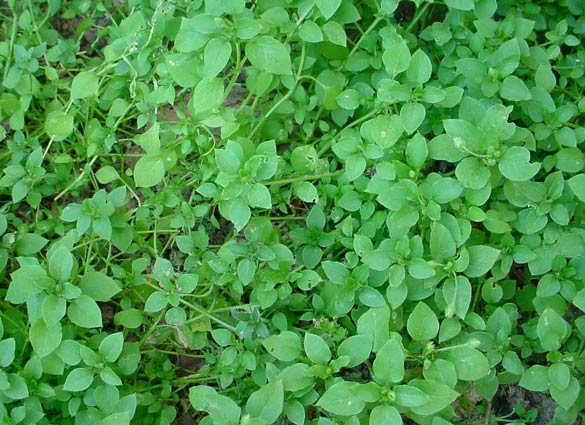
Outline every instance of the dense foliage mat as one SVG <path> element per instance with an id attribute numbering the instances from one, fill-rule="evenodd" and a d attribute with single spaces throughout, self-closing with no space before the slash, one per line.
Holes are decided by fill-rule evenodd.
<path id="1" fill-rule="evenodd" d="M 585 407 L 585 194 L 584 62 L 585 4 L 582 0 L 204 0 L 1 1 L 0 182 L 0 415 L 2 424 L 319 424 L 368 424 L 575 423 Z"/>

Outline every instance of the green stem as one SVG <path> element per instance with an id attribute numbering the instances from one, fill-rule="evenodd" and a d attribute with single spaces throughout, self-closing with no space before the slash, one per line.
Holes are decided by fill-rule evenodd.
<path id="1" fill-rule="evenodd" d="M 384 111 L 374 109 L 363 116 L 348 124 L 341 130 L 336 133 L 337 134 L 345 130 L 353 127 L 358 125 L 372 117 Z M 329 149 L 334 137 L 333 137 L 324 144 L 318 152 L 318 156 L 322 155 Z"/>
<path id="2" fill-rule="evenodd" d="M 180 303 L 194 310 L 199 313 L 199 314 L 208 318 L 212 321 L 226 328 L 235 333 L 236 328 L 206 311 L 206 310 L 194 304 L 188 302 L 183 299 L 180 299 Z"/>
<path id="3" fill-rule="evenodd" d="M 292 31 L 289 32 L 284 41 L 284 44 L 287 44 L 292 36 L 293 36 L 298 28 L 311 12 L 315 6 L 317 0 L 314 0 L 304 13 L 300 16 L 299 17 L 295 23 L 295 26 Z"/>
<path id="4" fill-rule="evenodd" d="M 577 358 L 581 358 L 585 357 L 585 340 L 581 340 L 579 347 L 577 351 L 577 353 L 579 353 Z"/>
<path id="5" fill-rule="evenodd" d="M 167 350 L 155 349 L 149 349 L 141 351 L 141 354 L 154 353 L 160 353 L 164 354 L 181 356 L 193 358 L 201 358 L 205 357 L 202 355 L 198 355 L 187 353 L 180 353 L 172 351 Z"/>
<path id="6" fill-rule="evenodd" d="M 292 86 L 289 90 L 280 100 L 275 103 L 272 107 L 261 119 L 253 129 L 248 137 L 252 139 L 255 134 L 263 125 L 267 119 L 269 117 L 279 108 L 281 104 L 285 102 L 293 93 L 297 86 L 299 82 L 304 65 L 305 57 L 305 45 L 306 44 L 302 43 L 301 48 L 301 54 L 300 61 L 295 80 Z"/>
<path id="7" fill-rule="evenodd" d="M 23 335 L 28 336 L 28 332 L 26 328 L 18 323 L 9 316 L 4 313 L 5 312 L 0 311 L 0 317 L 5 321 L 11 323 L 14 327 L 16 329 L 22 333 Z"/>
<path id="8" fill-rule="evenodd" d="M 155 321 L 148 330 L 144 334 L 141 339 L 139 343 L 140 346 L 144 345 L 144 344 L 148 338 L 155 330 L 157 326 L 160 322 L 164 316 L 164 309 L 158 316 Z"/>
<path id="9" fill-rule="evenodd" d="M 383 18 L 379 17 L 376 17 L 372 23 L 361 36 L 353 47 L 348 56 L 350 56 L 355 53 L 367 35 L 381 22 Z"/>
<path id="10" fill-rule="evenodd" d="M 239 43 L 236 43 L 236 64 L 234 68 L 234 73 L 227 86 L 225 92 L 226 94 L 224 98 L 224 102 L 227 99 L 241 72 L 242 67 L 245 62 L 247 58 L 245 54 L 240 58 L 241 53 L 241 49 Z"/>
<path id="11" fill-rule="evenodd" d="M 428 2 L 422 8 L 416 15 L 406 28 L 405 32 L 409 33 L 412 29 L 422 17 L 425 13 L 431 4 L 432 3 Z"/>
<path id="12" fill-rule="evenodd" d="M 331 177 L 336 176 L 341 174 L 345 170 L 337 170 L 337 171 L 325 173 L 314 175 L 307 175 L 290 178 L 286 179 L 272 181 L 264 183 L 267 185 L 283 185 L 302 181 L 313 180 L 319 180 L 326 177 Z"/>
<path id="13" fill-rule="evenodd" d="M 10 62 L 12 58 L 14 44 L 16 35 L 16 31 L 18 23 L 18 19 L 15 10 L 11 8 L 11 12 L 13 15 L 11 34 L 9 45 L 9 50 L 5 65 L 4 64 L 4 69 L 3 82 L 6 82 L 8 72 L 10 68 Z"/>
<path id="14" fill-rule="evenodd" d="M 98 158 L 96 154 L 84 168 L 77 178 L 62 191 L 54 198 L 54 202 L 58 200 L 72 189 L 75 185 L 77 185 L 86 174 L 88 169 L 91 169 L 92 166 Z"/>
<path id="15" fill-rule="evenodd" d="M 218 318 L 207 311 L 203 308 L 192 303 L 188 302 L 181 298 L 180 303 L 190 308 L 195 311 L 199 314 L 208 318 L 212 321 L 234 332 L 237 331 L 235 327 Z M 146 282 L 147 285 L 158 291 L 162 290 L 158 286 L 150 282 Z M 155 325 L 162 319 L 162 315 L 164 315 L 164 309 L 163 311 L 155 323 Z M 147 334 L 151 334 L 150 329 Z M 143 340 L 147 337 L 145 336 Z"/>
<path id="16" fill-rule="evenodd" d="M 237 110 L 237 114 L 240 114 L 242 111 L 246 106 L 252 97 L 254 92 L 250 91 L 241 103 Z"/>
<path id="17" fill-rule="evenodd" d="M 54 141 L 55 137 L 56 136 L 51 136 L 51 137 L 43 153 L 42 160 L 44 161 Z M 73 103 L 73 99 L 70 99 L 65 109 L 64 113 L 67 114 Z"/>

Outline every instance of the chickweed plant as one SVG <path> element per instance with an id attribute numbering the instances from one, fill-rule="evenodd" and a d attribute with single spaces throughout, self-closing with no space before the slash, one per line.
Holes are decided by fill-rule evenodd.
<path id="1" fill-rule="evenodd" d="M 0 424 L 21 424 L 382 425 L 418 424 L 581 423 L 585 406 L 585 105 L 585 2 L 581 0 L 9 0 L 0 2 Z M 513 403 L 505 398 L 513 390 L 541 403 Z"/>

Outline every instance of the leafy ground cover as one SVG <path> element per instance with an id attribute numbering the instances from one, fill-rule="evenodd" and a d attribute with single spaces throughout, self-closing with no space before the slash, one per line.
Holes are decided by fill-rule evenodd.
<path id="1" fill-rule="evenodd" d="M 581 423 L 585 406 L 585 279 L 584 64 L 585 4 L 580 0 L 255 0 L 71 0 L 1 1 L 0 182 L 0 415 L 2 424 L 346 424 L 410 424 Z"/>

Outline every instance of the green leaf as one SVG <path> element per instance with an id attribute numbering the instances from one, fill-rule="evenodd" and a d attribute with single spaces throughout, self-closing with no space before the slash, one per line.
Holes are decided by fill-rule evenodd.
<path id="1" fill-rule="evenodd" d="M 13 361 L 15 357 L 15 350 L 16 346 L 14 338 L 8 338 L 0 341 L 0 367 L 7 368 Z"/>
<path id="2" fill-rule="evenodd" d="M 248 285 L 253 279 L 257 269 L 257 265 L 255 261 L 247 258 L 243 258 L 243 259 L 239 261 L 237 268 L 237 275 L 240 280 L 244 285 Z"/>
<path id="3" fill-rule="evenodd" d="M 114 413 L 106 417 L 102 420 L 100 421 L 100 425 L 129 425 L 131 420 L 130 415 L 128 412 L 117 412 L 119 413 Z"/>
<path id="4" fill-rule="evenodd" d="M 368 265 L 372 270 L 379 271 L 383 271 L 389 268 L 392 262 L 391 258 L 388 252 L 384 251 L 385 250 L 376 249 L 365 254 L 362 260 L 364 264 Z"/>
<path id="5" fill-rule="evenodd" d="M 369 308 L 364 314 L 359 317 L 357 325 L 357 330 L 358 334 L 364 334 L 372 337 L 372 351 L 376 353 L 390 337 L 389 322 L 390 324 L 390 310 L 388 306 L 382 306 L 384 307 Z"/>
<path id="6" fill-rule="evenodd" d="M 504 356 L 502 362 L 503 367 L 509 372 L 515 375 L 519 375 L 519 376 L 523 375 L 524 371 L 524 367 L 518 355 L 513 351 L 508 351 Z"/>
<path id="7" fill-rule="evenodd" d="M 193 69 L 201 66 L 201 62 L 199 58 L 189 53 L 178 53 L 174 54 L 165 54 L 165 60 L 166 68 L 169 74 L 178 86 L 185 88 L 191 88 L 197 84 L 200 80 L 201 76 L 194 72 Z M 177 46 L 175 42 L 175 47 Z"/>
<path id="8" fill-rule="evenodd" d="M 413 278 L 418 279 L 426 279 L 431 277 L 435 275 L 436 273 L 432 265 L 426 261 L 420 258 L 414 258 L 409 261 L 408 268 L 408 272 Z"/>
<path id="9" fill-rule="evenodd" d="M 197 118 L 205 117 L 209 114 L 216 108 L 220 106 L 224 99 L 224 89 L 223 80 L 220 78 L 204 78 L 198 83 L 193 91 L 191 100 L 189 104 L 189 111 Z"/>
<path id="10" fill-rule="evenodd" d="M 92 371 L 88 368 L 76 368 L 71 371 L 68 375 L 63 386 L 63 390 L 71 392 L 78 392 L 85 391 L 92 384 L 94 379 L 94 375 Z"/>
<path id="11" fill-rule="evenodd" d="M 26 381 L 20 376 L 14 373 L 8 375 L 7 380 L 4 375 L 2 381 L 3 391 L 3 396 L 8 397 L 8 399 L 17 400 L 25 399 L 29 396 L 29 392 Z"/>
<path id="12" fill-rule="evenodd" d="M 519 101 L 530 100 L 532 96 L 529 90 L 523 81 L 519 78 L 515 76 L 511 75 L 506 77 L 502 83 L 500 90 L 500 94 L 502 97 L 504 99 L 512 101 Z"/>
<path id="13" fill-rule="evenodd" d="M 357 109 L 360 105 L 360 94 L 357 90 L 353 89 L 347 89 L 342 92 L 338 95 L 337 95 L 335 99 L 338 105 L 343 109 L 351 111 Z"/>
<path id="14" fill-rule="evenodd" d="M 309 203 L 316 203 L 319 199 L 318 192 L 316 188 L 312 183 L 308 182 L 300 182 L 293 184 L 293 190 L 295 194 L 301 201 Z"/>
<path id="15" fill-rule="evenodd" d="M 452 403 L 460 394 L 445 384 L 430 380 L 423 380 L 415 379 L 409 382 L 409 385 L 417 388 L 423 391 L 431 400 L 420 406 L 409 408 L 414 413 L 423 416 L 430 416 L 444 409 Z"/>
<path id="16" fill-rule="evenodd" d="M 50 327 L 54 325 L 59 322 L 65 316 L 66 310 L 66 300 L 63 298 L 54 294 L 50 294 L 45 297 L 42 303 L 41 312 L 46 325 Z"/>
<path id="17" fill-rule="evenodd" d="M 404 364 L 405 356 L 401 344 L 394 339 L 389 339 L 380 349 L 377 353 L 373 365 L 373 372 L 375 379 L 384 383 L 397 383 L 402 381 L 404 377 Z"/>
<path id="18" fill-rule="evenodd" d="M 406 41 L 401 41 L 392 45 L 385 50 L 382 56 L 382 60 L 386 70 L 391 77 L 394 78 L 399 74 L 407 70 L 411 60 L 411 55 L 407 45 Z"/>
<path id="19" fill-rule="evenodd" d="M 411 56 L 410 60 L 406 75 L 409 81 L 416 84 L 423 84 L 429 81 L 432 71 L 432 64 L 429 58 L 423 50 L 419 49 Z"/>
<path id="20" fill-rule="evenodd" d="M 469 256 L 469 264 L 464 272 L 469 277 L 479 277 L 485 275 L 492 267 L 500 255 L 500 250 L 486 245 L 476 245 L 467 248 Z"/>
<path id="21" fill-rule="evenodd" d="M 167 295 L 160 291 L 155 291 L 150 294 L 146 301 L 144 308 L 144 312 L 151 313 L 158 312 L 165 308 L 168 304 L 168 300 Z"/>
<path id="22" fill-rule="evenodd" d="M 423 91 L 421 98 L 423 102 L 434 104 L 442 102 L 446 99 L 447 93 L 445 90 L 432 86 L 426 86 Z"/>
<path id="23" fill-rule="evenodd" d="M 13 203 L 17 203 L 26 197 L 29 192 L 30 188 L 30 184 L 24 179 L 15 183 L 12 188 L 11 194 Z"/>
<path id="24" fill-rule="evenodd" d="M 303 174 L 311 173 L 315 170 L 317 166 L 319 161 L 318 154 L 314 147 L 310 146 L 297 146 L 292 152 L 290 157 L 290 161 L 292 166 L 296 172 Z"/>
<path id="25" fill-rule="evenodd" d="M 474 9 L 474 0 L 445 0 L 445 4 L 449 7 L 455 9 L 465 11 L 470 11 Z"/>
<path id="26" fill-rule="evenodd" d="M 137 309 L 131 309 L 120 311 L 114 316 L 114 322 L 116 326 L 122 326 L 129 329 L 135 329 L 141 326 L 143 322 L 143 316 L 141 311 Z"/>
<path id="27" fill-rule="evenodd" d="M 370 413 L 369 422 L 370 425 L 402 425 L 403 423 L 402 419 L 399 412 L 395 407 L 387 405 L 379 405 L 374 407 Z"/>
<path id="28" fill-rule="evenodd" d="M 102 341 L 99 346 L 98 352 L 105 358 L 105 360 L 112 363 L 116 361 L 120 355 L 122 351 L 124 341 L 124 337 L 122 332 L 118 332 L 107 335 Z"/>
<path id="29" fill-rule="evenodd" d="M 435 313 L 427 305 L 427 304 L 421 301 L 415 307 L 409 316 L 407 322 L 407 331 L 412 338 L 417 341 L 425 341 L 430 340 L 436 337 L 439 331 L 439 322 Z"/>
<path id="30" fill-rule="evenodd" d="M 299 336 L 295 333 L 288 331 L 284 331 L 277 335 L 272 335 L 261 343 L 270 354 L 279 360 L 287 362 L 295 360 L 302 352 L 301 341 Z"/>
<path id="31" fill-rule="evenodd" d="M 322 28 L 323 32 L 326 38 L 326 40 L 336 45 L 344 47 L 347 45 L 347 36 L 344 29 L 342 25 L 334 21 L 328 21 Z"/>
<path id="32" fill-rule="evenodd" d="M 557 387 L 551 379 L 550 393 L 552 397 L 562 409 L 567 410 L 571 409 L 577 400 L 580 393 L 581 388 L 578 380 L 574 377 L 570 377 L 569 384 L 563 389 Z"/>
<path id="33" fill-rule="evenodd" d="M 349 181 L 353 181 L 362 176 L 366 168 L 366 162 L 365 158 L 359 155 L 354 155 L 346 160 L 345 170 L 345 174 Z"/>
<path id="34" fill-rule="evenodd" d="M 248 42 L 245 48 L 246 55 L 252 64 L 259 69 L 273 74 L 288 75 L 292 74 L 292 67 L 289 53 L 284 44 L 270 36 L 263 35 Z"/>
<path id="35" fill-rule="evenodd" d="M 535 73 L 535 82 L 537 87 L 540 87 L 548 92 L 552 91 L 556 85 L 556 77 L 548 63 L 546 64 L 541 64 L 538 68 Z"/>
<path id="36" fill-rule="evenodd" d="M 71 99 L 81 99 L 89 97 L 96 95 L 98 90 L 99 84 L 99 79 L 98 75 L 94 72 L 90 71 L 82 71 L 74 77 L 71 87 Z"/>
<path id="37" fill-rule="evenodd" d="M 396 399 L 395 400 L 396 404 L 405 407 L 415 407 L 422 406 L 431 401 L 430 397 L 426 395 L 423 391 L 416 387 L 408 385 L 398 385 L 393 387 Z"/>
<path id="38" fill-rule="evenodd" d="M 109 217 L 104 216 L 100 216 L 93 220 L 92 224 L 92 228 L 95 234 L 104 240 L 111 241 L 112 233 L 112 226 Z"/>
<path id="39" fill-rule="evenodd" d="M 454 163 L 458 162 L 467 156 L 468 154 L 458 148 L 454 142 L 453 138 L 445 134 L 441 134 L 430 141 L 428 145 L 429 149 L 429 156 L 434 159 Z"/>
<path id="40" fill-rule="evenodd" d="M 48 240 L 41 236 L 36 234 L 30 233 L 25 233 L 17 237 L 16 248 L 18 255 L 23 256 L 31 256 L 35 254 L 45 247 L 48 242 Z"/>
<path id="41" fill-rule="evenodd" d="M 320 336 L 306 332 L 304 340 L 304 349 L 307 356 L 313 363 L 320 364 L 326 364 L 330 361 L 331 357 L 331 352 L 326 342 Z"/>
<path id="42" fill-rule="evenodd" d="M 418 170 L 422 169 L 426 161 L 428 154 L 428 148 L 426 140 L 423 136 L 418 133 L 412 137 L 407 144 L 406 149 L 406 158 L 407 162 L 413 169 Z"/>
<path id="43" fill-rule="evenodd" d="M 450 231 L 442 224 L 438 222 L 433 222 L 431 226 L 430 241 L 430 251 L 434 260 L 441 262 L 445 259 L 454 257 L 456 253 L 456 243 Z"/>
<path id="44" fill-rule="evenodd" d="M 353 335 L 341 342 L 338 349 L 338 357 L 347 356 L 351 359 L 350 360 L 347 366 L 349 368 L 354 367 L 366 361 L 369 357 L 372 350 L 372 346 L 373 338 L 371 334 L 364 334 L 362 335 Z"/>
<path id="45" fill-rule="evenodd" d="M 548 372 L 549 377 L 551 385 L 557 388 L 562 391 L 566 389 L 570 385 L 571 379 L 571 372 L 569 368 L 566 364 L 562 363 L 555 363 L 550 366 Z"/>
<path id="46" fill-rule="evenodd" d="M 137 187 L 152 187 L 158 185 L 163 180 L 165 171 L 163 158 L 159 155 L 154 155 L 152 156 L 148 155 L 139 159 L 134 168 L 134 180 Z"/>
<path id="47" fill-rule="evenodd" d="M 362 204 L 361 198 L 359 193 L 354 191 L 348 191 L 343 194 L 337 201 L 338 206 L 344 209 L 344 210 L 353 212 L 359 210 Z"/>
<path id="48" fill-rule="evenodd" d="M 95 301 L 87 295 L 82 294 L 71 302 L 68 309 L 68 316 L 72 323 L 84 328 L 102 327 L 102 321 L 101 310 Z"/>
<path id="49" fill-rule="evenodd" d="M 235 199 L 220 202 L 220 211 L 223 216 L 234 224 L 234 228 L 238 231 L 242 230 L 248 223 L 250 219 L 251 215 L 251 211 L 247 201 L 241 198 L 235 198 Z"/>
<path id="50" fill-rule="evenodd" d="M 422 104 L 418 103 L 405 103 L 401 108 L 400 113 L 400 117 L 403 128 L 408 134 L 412 134 L 413 132 L 417 130 L 422 123 L 426 115 L 426 109 Z"/>
<path id="51" fill-rule="evenodd" d="M 325 19 L 328 20 L 333 16 L 341 4 L 343 0 L 316 0 L 317 7 Z"/>
<path id="52" fill-rule="evenodd" d="M 38 318 L 31 326 L 29 332 L 29 339 L 35 353 L 41 358 L 47 356 L 57 349 L 61 342 L 63 337 L 61 324 L 58 322 L 49 327 L 42 318 Z"/>
<path id="53" fill-rule="evenodd" d="M 219 149 L 215 151 L 215 156 L 216 162 L 220 171 L 229 174 L 237 174 L 239 171 L 241 166 L 241 162 L 237 155 L 234 151 L 226 149 Z"/>
<path id="54" fill-rule="evenodd" d="M 548 367 L 540 365 L 535 365 L 525 370 L 519 383 L 520 386 L 528 390 L 537 392 L 546 391 L 549 386 L 549 382 Z"/>
<path id="55" fill-rule="evenodd" d="M 461 183 L 462 186 L 466 188 L 478 190 L 483 188 L 490 180 L 490 170 L 482 164 L 480 160 L 474 157 L 469 157 L 462 160 L 457 166 L 455 172 L 457 178 Z"/>
<path id="56" fill-rule="evenodd" d="M 583 312 L 585 312 L 585 289 L 582 289 L 576 293 L 573 299 L 573 304 Z"/>
<path id="57" fill-rule="evenodd" d="M 260 418 L 268 424 L 274 423 L 280 416 L 283 410 L 284 396 L 283 383 L 279 379 L 279 381 L 267 384 L 263 386 L 258 390 L 251 394 L 246 403 L 246 412 L 255 418 Z"/>
<path id="58" fill-rule="evenodd" d="M 271 195 L 266 186 L 259 183 L 253 183 L 247 195 L 248 202 L 251 207 L 256 208 L 261 208 L 270 209 L 272 206 Z"/>
<path id="59" fill-rule="evenodd" d="M 159 136 L 160 132 L 160 127 L 158 123 L 154 123 L 149 130 L 135 137 L 134 140 L 148 155 L 154 155 L 159 153 L 161 145 Z"/>
<path id="60" fill-rule="evenodd" d="M 518 146 L 513 146 L 506 150 L 499 163 L 499 169 L 503 176 L 512 181 L 526 181 L 535 176 L 540 169 L 540 164 L 536 163 L 530 163 L 530 153 L 526 148 Z"/>
<path id="61" fill-rule="evenodd" d="M 390 15 L 397 9 L 399 4 L 399 0 L 382 0 L 380 4 L 380 13 L 384 14 L 385 15 Z"/>
<path id="62" fill-rule="evenodd" d="M 282 379 L 283 385 L 285 391 L 297 391 L 308 388 L 313 386 L 315 380 L 310 376 L 308 376 L 308 372 L 309 366 L 303 363 L 296 363 L 285 368 L 279 375 L 279 379 Z"/>
<path id="63" fill-rule="evenodd" d="M 464 146 L 469 145 L 474 148 L 483 146 L 484 134 L 482 130 L 466 120 L 460 119 L 447 119 L 443 121 L 443 125 L 448 136 L 457 141 Z M 469 154 L 461 147 L 456 145 L 460 153 L 461 152 L 466 156 Z"/>
<path id="64" fill-rule="evenodd" d="M 585 156 L 580 148 L 574 147 L 568 147 L 560 150 L 556 153 L 556 163 L 555 165 L 558 170 L 568 173 L 576 173 L 582 170 L 585 164 L 584 157 Z"/>
<path id="65" fill-rule="evenodd" d="M 107 384 L 114 386 L 121 386 L 122 382 L 120 378 L 110 367 L 106 366 L 100 370 L 99 375 L 102 381 Z"/>
<path id="66" fill-rule="evenodd" d="M 71 134 L 73 130 L 74 120 L 73 115 L 68 114 L 60 112 L 53 112 L 48 115 L 46 119 L 44 129 L 47 135 L 53 138 L 57 141 L 63 140 Z"/>
<path id="67" fill-rule="evenodd" d="M 204 52 L 204 64 L 203 75 L 207 78 L 212 78 L 217 76 L 225 68 L 228 63 L 232 53 L 232 46 L 229 40 L 222 38 L 213 38 L 206 44 Z"/>
<path id="68" fill-rule="evenodd" d="M 447 351 L 446 358 L 454 364 L 457 372 L 458 379 L 465 381 L 477 381 L 487 376 L 491 370 L 487 359 L 479 350 L 469 347 L 457 347 Z"/>
<path id="69" fill-rule="evenodd" d="M 512 39 L 501 44 L 493 55 L 493 60 L 495 65 L 494 68 L 497 72 L 499 77 L 502 78 L 512 74 L 518 67 L 520 59 L 520 47 L 517 39 Z"/>
<path id="70" fill-rule="evenodd" d="M 198 50 L 203 47 L 208 40 L 212 38 L 212 34 L 219 32 L 221 29 L 218 24 L 215 16 L 208 14 L 199 14 L 192 18 L 182 18 L 180 27 L 173 46 L 180 52 L 190 52 Z"/>
<path id="71" fill-rule="evenodd" d="M 319 400 L 318 399 L 317 405 L 323 409 L 335 415 L 344 416 L 350 416 L 359 414 L 365 408 L 365 402 L 355 396 L 352 390 L 357 384 L 354 383 L 342 381 L 331 385 Z"/>
<path id="72" fill-rule="evenodd" d="M 323 35 L 321 30 L 319 26 L 314 22 L 309 20 L 304 22 L 299 29 L 299 37 L 303 40 L 310 43 L 317 43 L 323 41 Z"/>
<path id="73" fill-rule="evenodd" d="M 225 396 L 217 394 L 216 390 L 211 387 L 205 386 L 198 386 L 189 388 L 189 400 L 191 404 L 196 410 L 205 411 L 210 415 L 211 422 L 215 425 L 238 425 L 240 422 L 240 417 L 241 409 L 233 400 Z"/>
<path id="74" fill-rule="evenodd" d="M 446 279 L 443 286 L 443 295 L 446 301 L 454 306 L 456 315 L 461 319 L 465 319 L 471 302 L 472 287 L 469 281 L 464 275 L 458 275 L 456 279 L 450 278 Z"/>
<path id="75" fill-rule="evenodd" d="M 553 309 L 547 306 L 541 314 L 538 320 L 536 332 L 543 348 L 547 351 L 555 351 L 559 349 L 563 340 L 570 334 L 570 328 L 566 321 Z"/>
<path id="76" fill-rule="evenodd" d="M 112 182 L 120 178 L 120 177 L 116 169 L 111 166 L 104 166 L 98 170 L 95 174 L 97 179 L 99 183 L 104 185 Z"/>
<path id="77" fill-rule="evenodd" d="M 184 325 L 187 319 L 187 314 L 184 308 L 178 307 L 172 307 L 166 311 L 165 316 L 165 320 L 168 324 L 177 326 Z"/>
<path id="78" fill-rule="evenodd" d="M 581 202 L 585 202 L 585 174 L 579 174 L 572 177 L 567 181 L 568 185 L 573 193 Z"/>
<path id="79" fill-rule="evenodd" d="M 79 287 L 84 294 L 92 298 L 93 300 L 101 302 L 107 302 L 113 297 L 121 291 L 121 289 L 115 281 L 101 272 L 88 271 L 81 279 Z"/>

